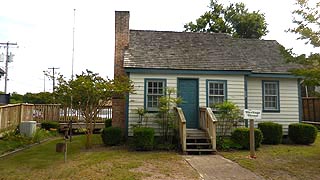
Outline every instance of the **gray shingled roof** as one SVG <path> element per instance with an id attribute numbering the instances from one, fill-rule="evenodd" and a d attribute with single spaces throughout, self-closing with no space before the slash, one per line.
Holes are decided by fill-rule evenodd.
<path id="1" fill-rule="evenodd" d="M 279 45 L 276 41 L 268 40 L 245 39 L 233 38 L 227 34 L 217 33 L 201 33 L 179 32 L 157 31 L 152 31 L 130 30 L 130 41 L 129 46 L 125 53 L 124 64 L 124 68 L 147 68 L 166 69 L 199 70 L 250 70 L 257 73 L 286 73 L 295 66 L 286 64 L 284 59 L 280 53 Z"/>

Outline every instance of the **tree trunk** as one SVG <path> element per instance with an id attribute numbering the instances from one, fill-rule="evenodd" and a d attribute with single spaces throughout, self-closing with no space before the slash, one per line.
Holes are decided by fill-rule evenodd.
<path id="1" fill-rule="evenodd" d="M 90 120 L 88 120 L 86 124 L 87 128 L 86 126 L 87 129 L 86 138 L 86 149 L 91 149 L 92 147 L 92 140 L 93 128 L 92 119 Z"/>
<path id="2" fill-rule="evenodd" d="M 86 144 L 85 145 L 86 149 L 91 149 L 92 147 L 92 134 L 90 130 L 88 128 L 88 132 L 86 134 Z"/>

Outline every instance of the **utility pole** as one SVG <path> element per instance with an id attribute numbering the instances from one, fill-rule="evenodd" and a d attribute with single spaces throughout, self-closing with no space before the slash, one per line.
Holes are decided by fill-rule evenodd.
<path id="1" fill-rule="evenodd" d="M 6 50 L 6 54 L 5 69 L 5 86 L 4 93 L 7 94 L 7 89 L 8 73 L 8 64 L 10 59 L 9 50 L 9 46 L 14 45 L 12 46 L 16 46 L 18 44 L 16 43 L 12 43 L 6 42 L 8 43 L 0 43 L 0 45 L 5 45 Z"/>
<path id="2" fill-rule="evenodd" d="M 55 71 L 56 69 L 60 69 L 61 68 L 53 67 L 52 68 L 48 68 L 48 69 L 52 69 L 53 74 L 52 78 L 53 82 L 53 88 L 52 92 L 54 92 L 55 82 Z"/>
<path id="3" fill-rule="evenodd" d="M 74 44 L 75 40 L 74 42 L 75 28 L 75 13 L 76 9 L 74 9 L 74 14 L 73 29 L 73 40 L 72 55 L 72 71 L 71 78 L 73 81 L 74 73 Z"/>
<path id="4" fill-rule="evenodd" d="M 44 83 L 43 81 L 44 85 L 44 90 L 42 91 L 46 92 L 45 83 L 46 71 L 43 71 L 44 75 Z"/>
<path id="5" fill-rule="evenodd" d="M 74 42 L 75 37 L 74 39 L 75 35 L 74 37 L 75 33 L 75 15 L 76 9 L 74 9 L 74 14 L 73 29 L 73 40 L 72 55 L 72 70 L 71 79 L 73 82 L 74 76 L 74 43 L 75 41 Z M 70 102 L 71 116 L 72 117 L 70 123 L 69 136 L 70 134 L 70 143 L 72 140 L 72 128 L 73 112 L 73 96 L 71 92 L 70 98 Z"/>

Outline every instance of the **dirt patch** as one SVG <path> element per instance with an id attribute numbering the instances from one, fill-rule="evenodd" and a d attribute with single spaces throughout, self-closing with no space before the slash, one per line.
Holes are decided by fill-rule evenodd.
<path id="1" fill-rule="evenodd" d="M 146 174 L 146 177 L 141 178 L 144 180 L 152 180 L 156 179 L 167 180 L 174 180 L 172 179 L 181 180 L 199 180 L 200 178 L 201 177 L 194 175 L 196 174 L 194 169 L 184 160 L 182 159 L 178 159 L 180 160 L 175 160 L 174 162 L 170 161 L 154 162 L 144 162 L 142 166 L 138 167 L 139 168 L 132 169 L 129 171 L 136 172 Z"/>

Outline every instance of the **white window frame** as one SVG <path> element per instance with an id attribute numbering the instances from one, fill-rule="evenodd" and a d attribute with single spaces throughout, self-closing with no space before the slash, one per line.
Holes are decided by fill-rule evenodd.
<path id="1" fill-rule="evenodd" d="M 226 101 L 227 97 L 227 81 L 225 80 L 207 80 L 207 106 L 210 107 L 213 105 Z M 221 102 L 215 102 L 211 103 L 210 100 L 211 97 L 213 97 L 213 101 L 214 101 L 214 97 L 223 97 L 223 101 Z M 220 84 L 224 85 L 223 86 L 222 90 L 219 86 L 217 90 L 215 87 L 212 88 L 211 90 L 210 85 L 213 84 L 213 86 L 215 86 L 215 84 L 219 84 L 218 87 Z M 223 94 L 220 93 L 221 89 L 223 92 Z M 215 93 L 216 91 L 219 93 Z M 211 93 L 212 91 L 213 93 Z"/>
<path id="2" fill-rule="evenodd" d="M 280 112 L 280 104 L 279 81 L 269 81 L 264 80 L 263 82 L 262 80 L 262 94 L 263 108 L 263 112 Z M 268 89 L 270 88 L 266 86 L 269 85 L 274 85 L 275 88 L 273 89 Z M 269 97 L 275 98 L 275 100 L 273 101 L 267 100 L 268 98 Z M 270 106 L 270 104 L 274 104 L 276 106 Z"/>
<path id="3" fill-rule="evenodd" d="M 158 105 L 159 107 L 159 98 L 165 95 L 166 81 L 165 79 L 145 79 L 145 109 L 150 112 L 157 111 L 159 110 Z M 152 83 L 152 86 L 150 87 L 149 88 L 149 83 Z M 160 83 L 162 83 L 162 87 L 159 87 Z M 154 82 L 158 84 L 155 86 Z M 163 93 L 158 93 L 161 91 Z M 150 97 L 152 97 L 150 102 Z M 150 103 L 151 101 L 151 105 L 150 107 Z M 156 93 L 153 92 L 156 91 Z M 156 105 L 153 104 L 156 103 Z M 151 93 L 150 91 L 151 89 Z"/>

